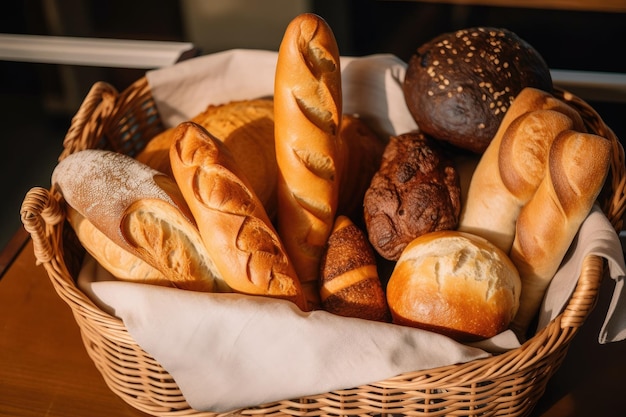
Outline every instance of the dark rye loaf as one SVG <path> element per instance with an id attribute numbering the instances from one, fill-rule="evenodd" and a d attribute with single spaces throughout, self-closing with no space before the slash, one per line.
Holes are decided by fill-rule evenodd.
<path id="1" fill-rule="evenodd" d="M 422 131 L 437 139 L 445 141 L 457 147 L 481 154 L 486 148 L 495 134 L 502 119 L 514 98 L 524 87 L 534 87 L 548 92 L 552 91 L 552 81 L 548 66 L 538 52 L 529 44 L 509 30 L 486 27 L 476 27 L 443 34 L 420 46 L 409 61 L 403 87 L 408 108 Z"/>

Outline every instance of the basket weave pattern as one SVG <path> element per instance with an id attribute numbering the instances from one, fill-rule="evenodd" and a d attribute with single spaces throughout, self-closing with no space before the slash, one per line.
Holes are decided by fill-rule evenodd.
<path id="1" fill-rule="evenodd" d="M 244 415 L 287 415 L 296 416 L 401 414 L 419 416 L 527 416 L 544 392 L 547 382 L 562 363 L 572 339 L 593 308 L 605 270 L 603 258 L 589 255 L 585 260 L 576 290 L 563 313 L 519 348 L 499 355 L 463 364 L 404 374 L 368 385 L 297 399 L 281 401 L 236 411 Z M 85 252 L 66 222 L 62 199 L 56 190 L 34 187 L 26 196 L 22 206 L 22 222 L 32 238 L 37 261 L 45 267 L 57 293 L 70 307 L 79 326 L 86 350 L 111 390 L 132 406 L 146 413 L 157 416 L 218 416 L 209 412 L 199 412 L 190 408 L 172 377 L 134 341 L 120 320 L 102 311 L 76 287 L 76 278 Z M 133 156 L 144 147 L 149 140 L 164 129 L 145 76 L 119 94 L 109 83 L 95 83 L 74 118 L 64 141 L 64 150 L 59 159 L 83 149 L 94 148 L 109 149 Z M 613 161 L 601 202 L 603 210 L 616 230 L 621 230 L 626 202 L 623 148 L 611 130 L 588 104 L 568 92 L 556 91 L 556 95 L 578 110 L 590 131 L 606 138 L 613 143 Z"/>

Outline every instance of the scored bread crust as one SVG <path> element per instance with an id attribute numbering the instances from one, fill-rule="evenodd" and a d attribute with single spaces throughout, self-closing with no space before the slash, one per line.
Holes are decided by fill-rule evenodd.
<path id="1" fill-rule="evenodd" d="M 255 295 L 263 295 L 290 300 L 303 310 L 308 308 L 296 274 L 277 234 L 259 199 L 252 190 L 250 184 L 225 145 L 195 122 L 183 122 L 176 128 L 174 141 L 170 151 L 170 156 L 173 174 L 195 218 L 205 246 L 221 276 L 234 291 Z"/>
<path id="2" fill-rule="evenodd" d="M 557 271 L 580 226 L 590 211 L 604 184 L 610 165 L 612 148 L 608 140 L 594 134 L 571 131 L 565 131 L 558 135 L 551 147 L 546 174 L 532 198 L 521 210 L 516 226 L 515 238 L 510 253 L 510 257 L 518 269 L 522 280 L 522 290 L 519 310 L 511 326 L 518 336 L 523 339 L 533 318 L 537 313 L 548 285 Z"/>
<path id="3" fill-rule="evenodd" d="M 508 256 L 484 238 L 464 232 L 452 231 L 439 231 L 420 236 L 407 246 L 398 260 L 387 285 L 387 299 L 394 323 L 420 328 L 441 333 L 460 341 L 469 342 L 491 337 L 505 330 L 517 312 L 521 287 L 519 274 Z"/>
<path id="4" fill-rule="evenodd" d="M 342 115 L 341 74 L 338 47 L 332 31 L 326 22 L 316 14 L 304 13 L 292 20 L 286 29 L 279 49 L 275 77 L 274 97 L 275 121 L 275 144 L 278 169 L 278 231 L 292 260 L 312 309 L 319 305 L 318 281 L 319 273 L 319 264 L 325 244 L 331 231 L 337 210 L 341 168 L 339 134 Z"/>
<path id="5" fill-rule="evenodd" d="M 139 257 L 129 251 L 124 249 L 115 243 L 76 210 L 67 204 L 66 211 L 67 219 L 82 245 L 100 265 L 117 278 L 121 280 L 135 281 L 158 285 L 171 286 L 171 282 L 157 269 L 152 266 Z"/>
<path id="6" fill-rule="evenodd" d="M 235 159 L 250 182 L 253 189 L 263 204 L 271 220 L 275 217 L 277 209 L 276 193 L 277 173 L 277 168 L 274 145 L 274 117 L 273 100 L 269 98 L 232 101 L 217 105 L 211 105 L 189 120 L 199 124 L 221 141 L 230 149 Z M 172 176 L 169 152 L 173 140 L 175 126 L 164 131 L 152 139 L 137 156 L 137 160 L 143 162 L 157 170 Z"/>
<path id="7" fill-rule="evenodd" d="M 189 209 L 177 185 L 171 178 L 124 154 L 96 149 L 91 149 L 73 153 L 58 163 L 52 175 L 52 184 L 59 188 L 66 202 L 118 246 L 140 258 L 165 275 L 172 285 L 184 289 L 207 291 L 228 291 L 215 269 L 203 245 Z M 142 221 L 129 227 L 127 220 L 136 217 L 138 208 L 141 208 Z M 154 231 L 159 229 L 162 237 L 163 226 L 168 226 L 166 238 L 155 238 Z M 138 241 L 145 233 L 152 233 L 154 238 Z"/>
<path id="8" fill-rule="evenodd" d="M 364 233 L 347 216 L 339 215 L 336 220 L 320 265 L 320 296 L 323 309 L 332 313 L 344 316 L 380 321 L 389 321 L 389 313 L 383 288 L 378 273 L 374 251 Z"/>
<path id="9" fill-rule="evenodd" d="M 481 157 L 472 175 L 464 201 L 460 217 L 458 230 L 469 232 L 483 236 L 507 253 L 511 247 L 515 232 L 515 223 L 521 208 L 532 196 L 544 175 L 550 146 L 557 134 L 570 129 L 585 131 L 581 116 L 570 106 L 546 92 L 532 88 L 525 88 L 514 100 L 504 118 L 495 136 Z"/>

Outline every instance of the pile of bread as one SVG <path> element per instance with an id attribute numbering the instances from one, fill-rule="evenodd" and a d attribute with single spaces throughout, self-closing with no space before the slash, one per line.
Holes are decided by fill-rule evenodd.
<path id="1" fill-rule="evenodd" d="M 212 105 L 196 117 L 159 134 L 135 157 L 98 149 L 77 152 L 60 161 L 51 178 L 67 204 L 67 218 L 86 250 L 116 278 L 197 291 L 230 292 L 287 299 L 304 311 L 322 309 L 340 315 L 420 327 L 466 341 L 491 337 L 512 326 L 522 336 L 536 313 L 544 291 L 601 188 L 607 175 L 611 149 L 607 140 L 587 132 L 579 114 L 550 93 L 552 86 L 548 69 L 538 53 L 511 31 L 477 28 L 445 34 L 421 46 L 408 64 L 404 84 L 406 103 L 420 130 L 381 139 L 356 115 L 342 114 L 341 70 L 338 47 L 330 27 L 321 17 L 308 13 L 295 17 L 286 29 L 278 54 L 273 97 Z"/>

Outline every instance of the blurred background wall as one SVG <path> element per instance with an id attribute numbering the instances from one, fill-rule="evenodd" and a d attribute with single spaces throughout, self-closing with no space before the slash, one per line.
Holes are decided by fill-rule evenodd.
<path id="1" fill-rule="evenodd" d="M 536 8 L 497 7 L 480 5 L 456 5 L 440 2 L 376 0 L 105 0 L 25 0 L 5 3 L 0 19 L 0 33 L 192 42 L 204 54 L 234 48 L 277 49 L 285 27 L 295 15 L 307 11 L 318 13 L 327 20 L 334 31 L 342 54 L 357 56 L 382 52 L 395 54 L 406 61 L 420 44 L 440 33 L 472 26 L 507 27 L 532 44 L 543 56 L 551 68 L 626 73 L 626 13 Z M 133 69 L 107 68 L 0 61 L 0 116 L 1 136 L 0 191 L 6 200 L 0 207 L 0 248 L 4 247 L 10 236 L 20 227 L 19 207 L 27 190 L 36 185 L 48 187 L 50 174 L 62 147 L 62 141 L 71 119 L 91 85 L 97 81 L 108 81 L 121 91 L 144 74 L 145 70 Z M 593 102 L 594 106 L 621 138 L 625 137 L 626 104 L 622 102 Z"/>

